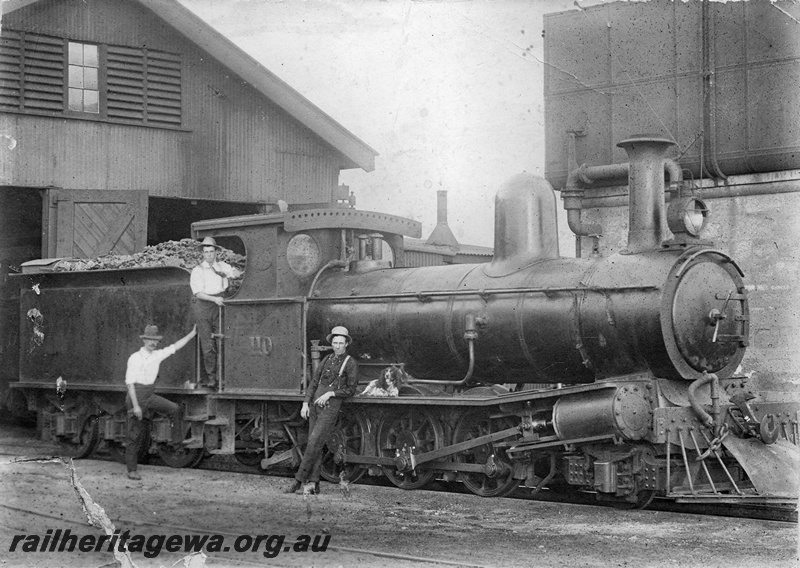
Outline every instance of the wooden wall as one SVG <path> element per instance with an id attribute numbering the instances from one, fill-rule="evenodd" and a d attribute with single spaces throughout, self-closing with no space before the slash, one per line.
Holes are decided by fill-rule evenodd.
<path id="1" fill-rule="evenodd" d="M 13 149 L 4 145 L 0 151 L 6 164 L 0 169 L 0 184 L 39 187 L 51 185 L 76 189 L 147 189 L 150 195 L 267 202 L 283 199 L 290 203 L 328 203 L 337 184 L 339 170 L 346 158 L 229 71 L 155 15 L 137 3 L 126 0 L 44 0 L 4 17 L 3 27 L 76 40 L 152 49 L 181 54 L 183 125 L 178 129 L 126 125 L 61 116 L 33 116 L 11 112 L 0 113 L 0 132 L 16 140 Z"/>

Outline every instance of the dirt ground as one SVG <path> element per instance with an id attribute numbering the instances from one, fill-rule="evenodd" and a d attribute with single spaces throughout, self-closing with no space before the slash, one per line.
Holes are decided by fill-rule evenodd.
<path id="1" fill-rule="evenodd" d="M 128 480 L 123 465 L 111 461 L 81 460 L 73 462 L 77 483 L 95 504 L 101 506 L 109 520 L 108 535 L 117 530 L 119 539 L 125 531 L 145 545 L 121 565 L 138 567 L 191 566 L 379 567 L 444 566 L 543 567 L 760 567 L 798 567 L 798 525 L 651 511 L 629 511 L 580 505 L 505 499 L 483 499 L 472 495 L 398 489 L 358 484 L 346 496 L 337 485 L 323 483 L 321 496 L 284 495 L 280 490 L 287 485 L 287 478 L 192 469 L 140 466 L 143 481 Z M 52 449 L 30 440 L 30 430 L 0 425 L 0 566 L 116 566 L 117 562 L 104 541 L 93 552 L 47 550 L 58 532 L 97 539 L 105 530 L 90 526 L 69 466 L 59 460 L 19 461 L 19 456 L 48 456 Z M 173 548 L 186 536 L 196 538 L 210 534 L 208 558 L 198 555 L 188 558 L 184 548 L 169 550 L 160 536 L 174 536 Z M 324 550 L 301 550 L 306 534 Z M 246 553 L 235 551 L 251 543 Z"/>

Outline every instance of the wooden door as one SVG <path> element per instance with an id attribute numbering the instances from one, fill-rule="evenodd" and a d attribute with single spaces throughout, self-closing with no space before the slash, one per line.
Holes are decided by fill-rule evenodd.
<path id="1" fill-rule="evenodd" d="M 73 258 L 92 258 L 108 254 L 131 254 L 142 251 L 146 245 L 147 229 L 148 192 L 144 190 L 88 190 L 48 189 L 43 214 L 43 226 L 46 232 L 42 254 L 44 258 L 64 257 Z"/>

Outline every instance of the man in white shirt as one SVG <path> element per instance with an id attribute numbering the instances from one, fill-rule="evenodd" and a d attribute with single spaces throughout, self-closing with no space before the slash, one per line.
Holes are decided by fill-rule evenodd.
<path id="1" fill-rule="evenodd" d="M 143 335 L 139 335 L 144 344 L 141 349 L 130 356 L 127 363 L 125 383 L 127 388 L 126 407 L 128 411 L 127 430 L 127 442 L 125 456 L 129 479 L 138 480 L 142 478 L 137 471 L 137 458 L 139 454 L 145 430 L 144 419 L 149 419 L 153 413 L 163 414 L 169 417 L 172 423 L 173 443 L 178 444 L 183 441 L 185 433 L 180 422 L 180 406 L 154 393 L 155 385 L 161 362 L 186 345 L 197 333 L 197 326 L 188 334 L 173 344 L 163 349 L 156 349 L 162 338 L 156 325 L 147 325 Z"/>
<path id="2" fill-rule="evenodd" d="M 202 246 L 203 261 L 191 271 L 190 285 L 193 294 L 192 305 L 196 321 L 202 354 L 203 365 L 207 378 L 206 387 L 211 388 L 216 388 L 216 363 L 217 355 L 216 342 L 212 335 L 219 332 L 218 325 L 219 321 L 218 308 L 224 305 L 223 294 L 227 290 L 230 278 L 238 278 L 242 273 L 225 262 L 217 261 L 217 252 L 220 248 L 212 237 L 206 237 L 199 246 Z"/>

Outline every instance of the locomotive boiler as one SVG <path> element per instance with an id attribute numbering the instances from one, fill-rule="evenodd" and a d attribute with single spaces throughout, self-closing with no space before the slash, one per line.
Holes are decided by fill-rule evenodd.
<path id="1" fill-rule="evenodd" d="M 403 489 L 418 489 L 436 478 L 460 482 L 477 496 L 503 496 L 523 485 L 537 492 L 546 487 L 587 490 L 619 506 L 645 506 L 657 495 L 690 500 L 793 501 L 797 496 L 797 410 L 788 404 L 762 402 L 749 393 L 737 370 L 747 348 L 750 320 L 744 277 L 734 259 L 698 236 L 709 212 L 702 201 L 682 194 L 680 179 L 670 178 L 670 209 L 665 206 L 665 155 L 670 141 L 636 136 L 620 143 L 629 153 L 630 218 L 627 250 L 605 258 L 560 258 L 558 254 L 553 191 L 545 181 L 525 174 L 509 181 L 496 196 L 495 255 L 489 264 L 405 268 L 402 235 L 419 236 L 419 224 L 386 214 L 329 208 L 195 222 L 193 237 L 238 238 L 248 255 L 243 285 L 220 311 L 218 389 L 200 389 L 198 362 L 187 356 L 165 370 L 161 392 L 184 406 L 184 419 L 179 425 L 155 420 L 149 450 L 176 467 L 192 466 L 208 454 L 234 454 L 240 461 L 272 471 L 296 466 L 307 434 L 299 410 L 306 382 L 326 347 L 319 343 L 333 325 L 346 325 L 355 340 L 351 348 L 367 381 L 394 365 L 409 375 L 399 398 L 349 398 L 328 444 L 322 474 L 330 481 L 382 475 Z M 21 381 L 16 385 L 39 413 L 42 432 L 68 445 L 78 455 L 89 455 L 99 443 L 118 451 L 124 440 L 124 361 L 133 349 L 120 344 L 150 319 L 176 336 L 190 325 L 188 272 L 174 267 L 144 271 L 106 271 L 102 274 L 35 274 L 23 276 Z M 182 428 L 187 443 L 180 450 L 167 445 L 173 428 Z M 64 337 L 77 339 L 85 357 L 69 358 Z M 667 223 L 674 238 L 663 239 Z"/>
<path id="2" fill-rule="evenodd" d="M 629 243 L 624 253 L 603 259 L 559 259 L 552 190 L 545 181 L 522 175 L 509 182 L 496 196 L 496 251 L 490 264 L 381 270 L 379 262 L 323 279 L 314 289 L 309 312 L 310 332 L 319 337 L 333 322 L 346 321 L 356 335 L 362 358 L 382 364 L 403 362 L 414 377 L 453 380 L 471 370 L 473 379 L 493 383 L 590 383 L 598 379 L 647 372 L 664 379 L 695 380 L 707 372 L 728 379 L 742 360 L 747 342 L 749 321 L 746 292 L 739 267 L 726 253 L 712 248 L 691 247 L 688 241 L 662 246 L 662 208 L 653 206 L 646 224 L 632 217 Z M 633 157 L 632 183 L 638 184 L 631 211 L 663 199 L 663 154 L 671 141 L 630 139 L 621 143 Z M 701 203 L 691 198 L 689 214 L 706 216 Z M 465 339 L 467 321 L 471 329 Z"/>

